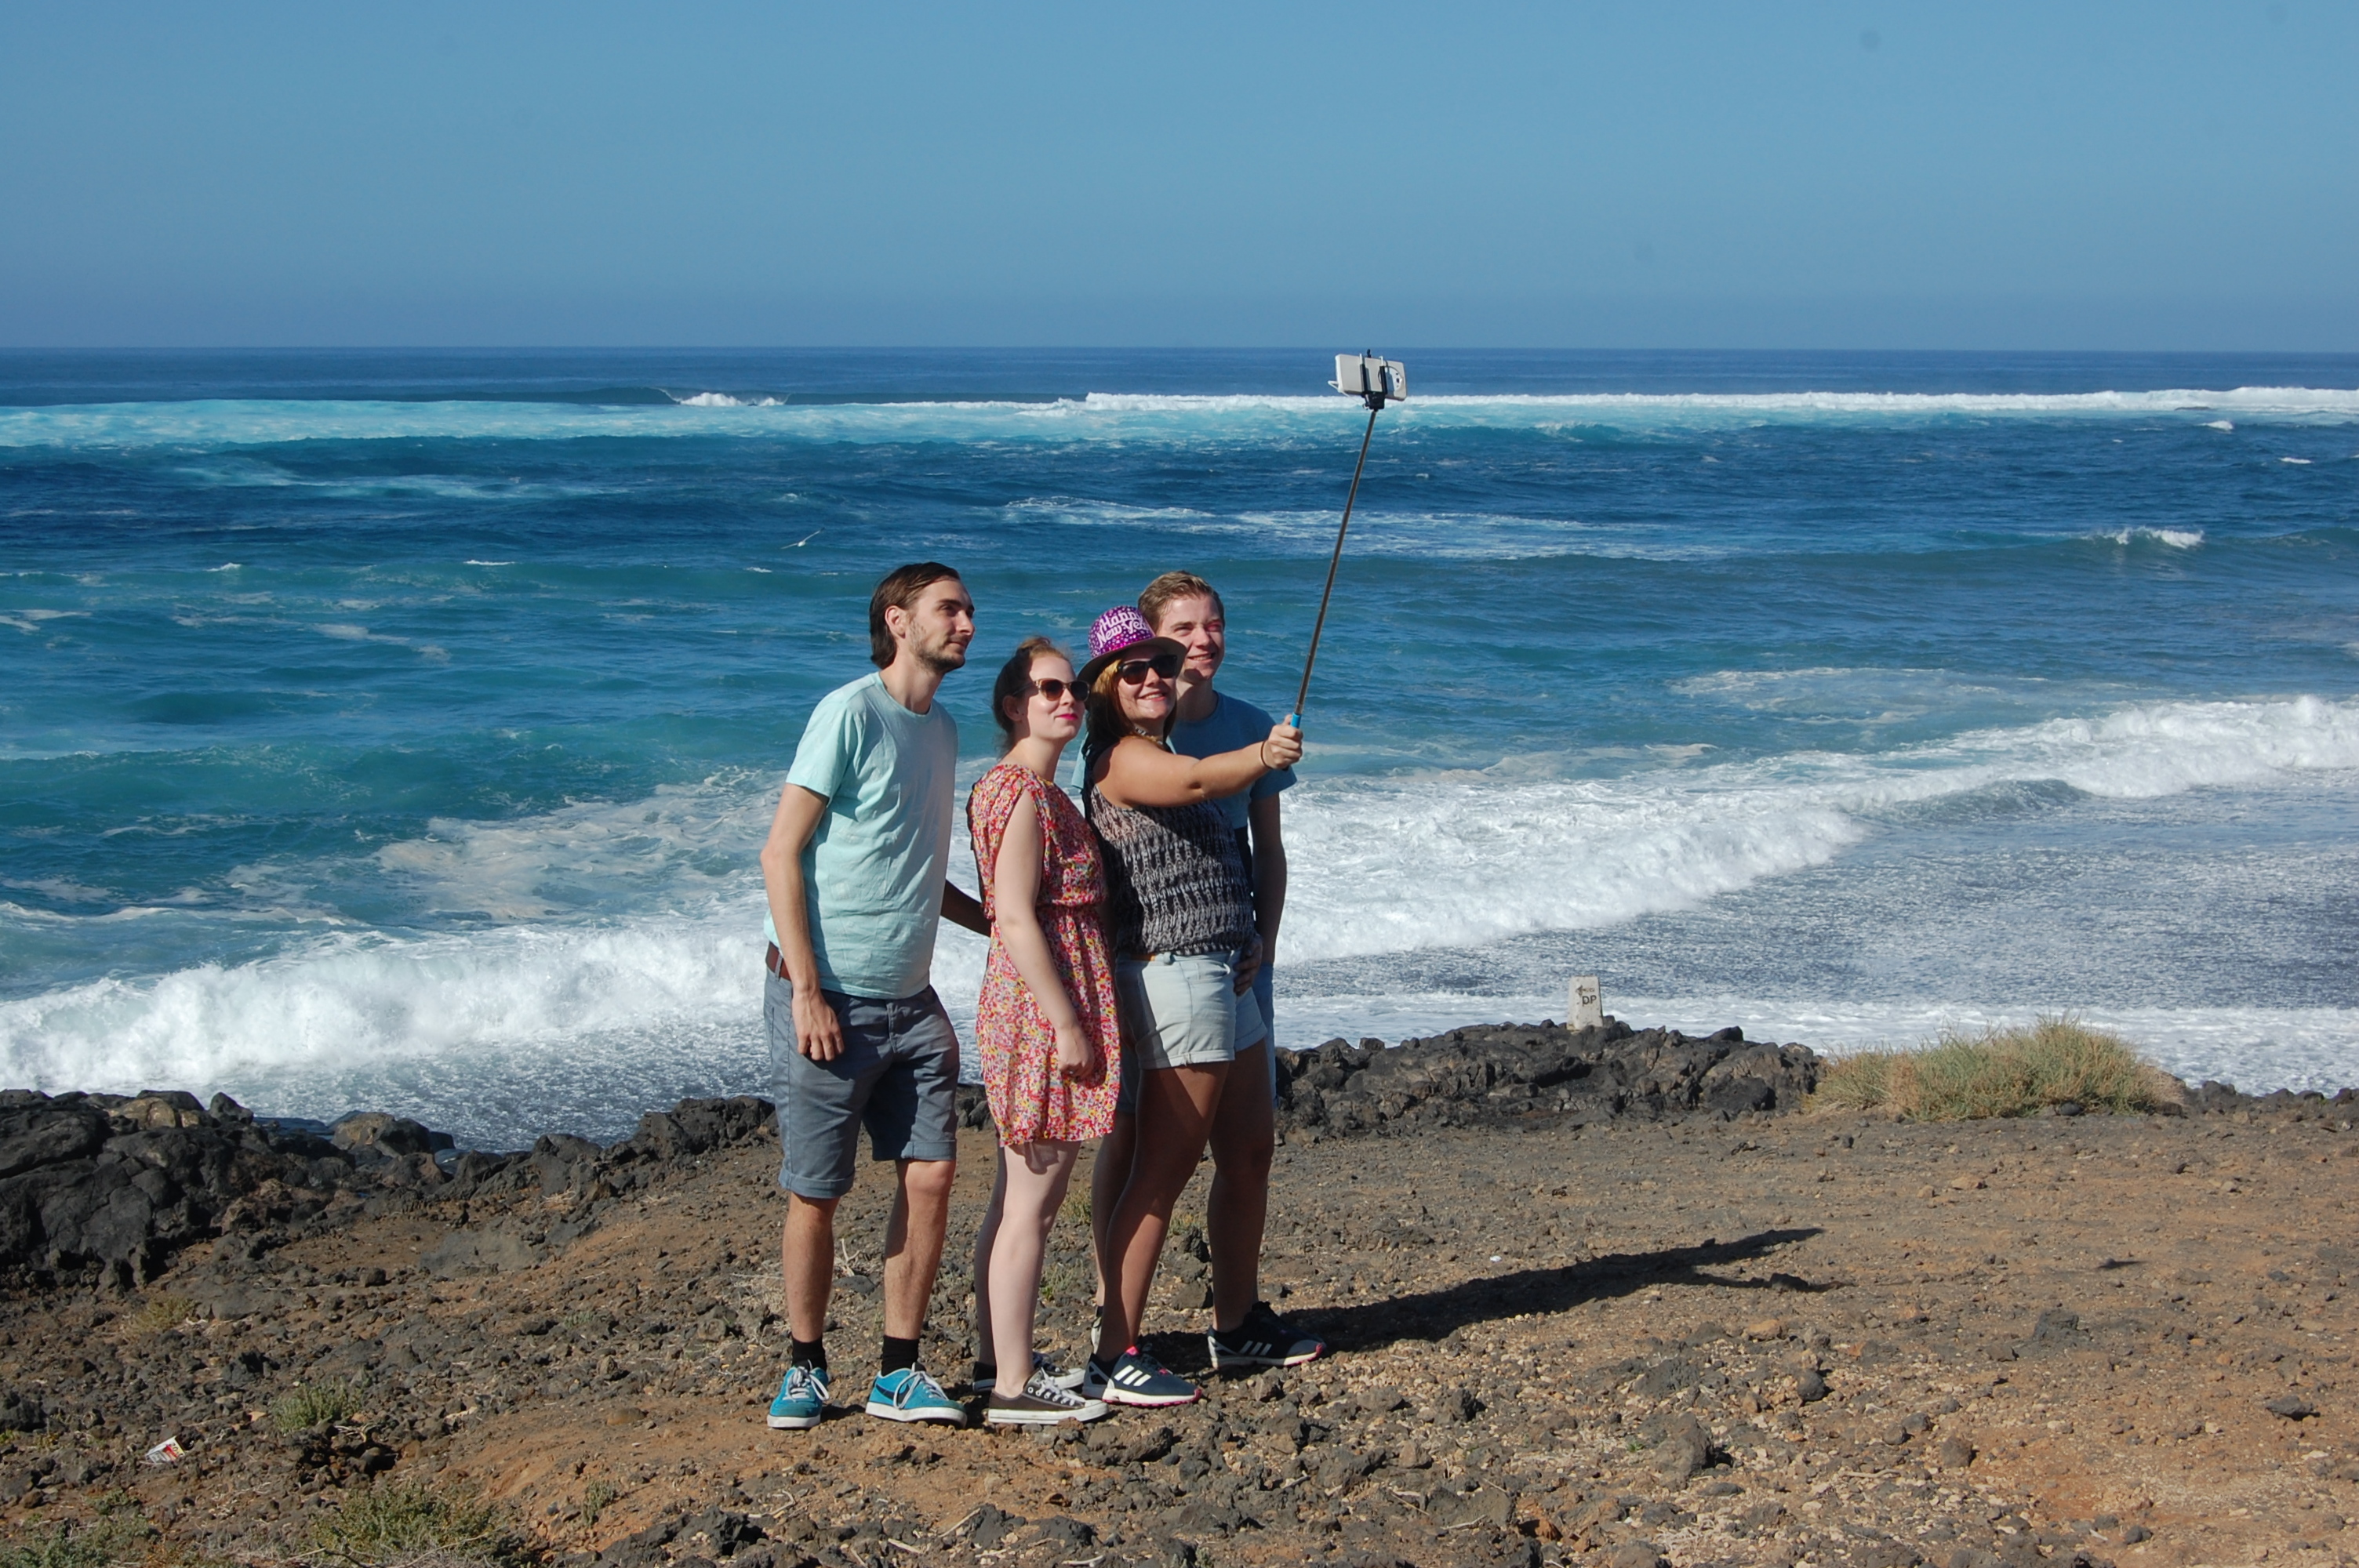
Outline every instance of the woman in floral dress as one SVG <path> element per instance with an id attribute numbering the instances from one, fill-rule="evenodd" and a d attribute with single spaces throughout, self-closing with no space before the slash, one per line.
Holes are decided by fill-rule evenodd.
<path id="1" fill-rule="evenodd" d="M 1085 699 L 1066 656 L 1044 638 L 1025 641 L 994 683 L 994 714 L 1005 739 L 1004 760 L 976 783 L 968 804 L 969 825 L 992 935 L 974 1031 L 982 1076 L 1002 1146 L 1000 1169 L 976 1248 L 977 1387 L 991 1379 L 984 1419 L 993 1424 L 1035 1424 L 1099 1418 L 1108 1407 L 1070 1391 L 1081 1379 L 1034 1355 L 1032 1340 L 1044 1249 L 1083 1140 L 1103 1137 L 1112 1126 L 1120 1074 L 1119 1017 L 1101 914 L 1105 892 L 1095 836 L 1071 800 L 1052 782 L 1057 761 L 1081 726 Z"/>

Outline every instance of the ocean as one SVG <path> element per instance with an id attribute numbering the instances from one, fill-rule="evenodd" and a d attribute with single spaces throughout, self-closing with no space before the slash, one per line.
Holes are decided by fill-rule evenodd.
<path id="1" fill-rule="evenodd" d="M 821 693 L 865 671 L 864 597 L 891 565 L 935 557 L 964 573 L 980 609 L 973 662 L 945 685 L 970 778 L 990 762 L 990 673 L 1030 633 L 1081 644 L 1092 616 L 1170 567 L 1200 571 L 1223 590 L 1232 634 L 1224 687 L 1282 712 L 1290 700 L 1364 414 L 1324 388 L 1333 351 L 0 353 L 0 1083 L 49 1089 L 186 1087 L 290 1116 L 381 1108 L 497 1149 L 556 1130 L 609 1139 L 681 1095 L 765 1092 L 757 849 L 804 717 Z M 1411 401 L 1380 416 L 1306 716 L 1309 754 L 1285 815 L 1294 879 L 1277 976 L 1281 1044 L 1564 1015 L 1567 978 L 1595 972 L 1617 1017 L 1847 1050 L 2063 1011 L 2122 1031 L 2172 1071 L 2260 1089 L 2359 1083 L 2359 356 L 1416 352 Z M 962 1027 L 980 981 L 982 943 L 946 927 L 935 978 Z"/>

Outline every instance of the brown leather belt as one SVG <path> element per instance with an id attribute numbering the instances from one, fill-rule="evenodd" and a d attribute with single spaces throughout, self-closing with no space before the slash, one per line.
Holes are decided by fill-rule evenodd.
<path id="1" fill-rule="evenodd" d="M 768 945 L 766 958 L 766 966 L 770 972 L 782 979 L 790 979 L 779 947 L 774 943 Z"/>

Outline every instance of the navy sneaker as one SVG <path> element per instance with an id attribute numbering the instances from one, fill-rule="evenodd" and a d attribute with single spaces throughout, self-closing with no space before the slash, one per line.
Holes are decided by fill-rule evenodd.
<path id="1" fill-rule="evenodd" d="M 968 1414 L 962 1406 L 951 1400 L 935 1379 L 921 1368 L 911 1367 L 880 1374 L 872 1386 L 864 1409 L 869 1415 L 899 1422 L 934 1421 L 964 1427 Z"/>
<path id="2" fill-rule="evenodd" d="M 768 1425 L 775 1429 L 804 1429 L 819 1425 L 823 1418 L 829 1390 L 829 1379 L 826 1368 L 810 1366 L 792 1366 L 788 1369 L 768 1411 Z"/>
<path id="3" fill-rule="evenodd" d="M 1093 1357 L 1088 1362 L 1080 1392 L 1082 1397 L 1108 1403 L 1148 1407 L 1170 1406 L 1193 1402 L 1201 1396 L 1199 1387 L 1172 1372 L 1139 1348 L 1132 1346 L 1108 1368 Z"/>
<path id="4" fill-rule="evenodd" d="M 1299 1366 L 1317 1358 L 1328 1350 L 1325 1341 L 1280 1319 L 1266 1302 L 1256 1302 L 1238 1327 L 1225 1332 L 1215 1329 L 1207 1336 L 1212 1367 L 1219 1371 L 1257 1368 Z"/>

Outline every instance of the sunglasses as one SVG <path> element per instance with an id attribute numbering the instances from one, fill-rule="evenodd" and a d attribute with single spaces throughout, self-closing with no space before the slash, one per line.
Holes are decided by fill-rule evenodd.
<path id="1" fill-rule="evenodd" d="M 1053 704 L 1061 700 L 1069 693 L 1078 701 L 1087 701 L 1088 690 L 1082 683 L 1051 677 L 1038 680 L 1032 683 L 1032 690 Z"/>
<path id="2" fill-rule="evenodd" d="M 1146 659 L 1124 662 L 1120 666 L 1120 676 L 1127 684 L 1142 683 L 1149 670 L 1167 680 L 1176 678 L 1182 667 L 1183 656 L 1179 653 L 1163 652 Z"/>

